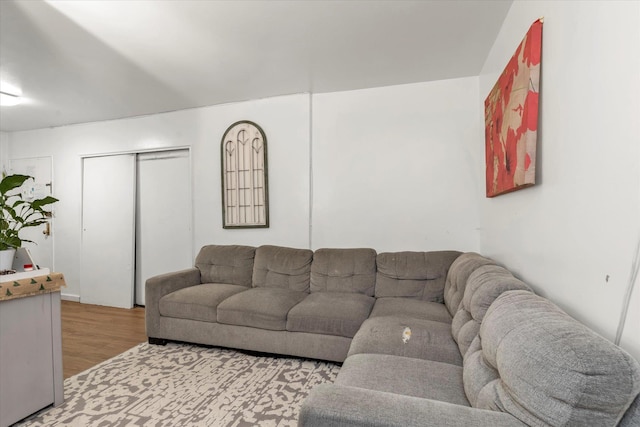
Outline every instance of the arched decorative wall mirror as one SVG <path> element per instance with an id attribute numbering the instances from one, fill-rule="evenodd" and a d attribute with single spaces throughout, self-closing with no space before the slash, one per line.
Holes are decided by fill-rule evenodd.
<path id="1" fill-rule="evenodd" d="M 231 125 L 224 133 L 221 143 L 223 228 L 269 228 L 267 154 L 267 140 L 263 131 L 257 124 L 250 121 L 240 121 Z"/>

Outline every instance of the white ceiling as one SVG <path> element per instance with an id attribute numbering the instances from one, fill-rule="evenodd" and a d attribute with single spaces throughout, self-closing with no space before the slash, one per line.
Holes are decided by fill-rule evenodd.
<path id="1" fill-rule="evenodd" d="M 321 93 L 478 75 L 511 4 L 511 0 L 485 1 L 455 0 L 433 1 L 236 1 L 178 0 L 78 1 L 0 0 L 0 80 L 21 88 L 26 101 L 17 107 L 0 107 L 0 131 L 15 131 L 134 116 L 230 102 L 304 92 Z"/>

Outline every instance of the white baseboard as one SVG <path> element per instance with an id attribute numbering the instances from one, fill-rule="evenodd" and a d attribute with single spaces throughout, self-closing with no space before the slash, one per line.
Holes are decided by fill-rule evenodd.
<path id="1" fill-rule="evenodd" d="M 61 300 L 71 301 L 76 302 L 80 302 L 80 296 L 78 295 L 61 293 Z"/>

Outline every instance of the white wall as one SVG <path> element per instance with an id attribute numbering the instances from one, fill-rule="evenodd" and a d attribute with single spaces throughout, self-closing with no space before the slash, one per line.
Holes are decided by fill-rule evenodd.
<path id="1" fill-rule="evenodd" d="M 69 295 L 80 295 L 81 203 L 81 156 L 85 155 L 190 146 L 192 159 L 194 230 L 194 254 L 205 244 L 278 244 L 296 247 L 308 247 L 309 187 L 309 95 L 294 95 L 275 98 L 180 111 L 143 117 L 38 130 L 12 133 L 9 149 L 10 158 L 49 156 L 53 157 L 54 195 L 61 200 L 56 206 L 56 221 L 54 233 L 54 270 L 64 272 L 68 287 L 62 293 Z M 252 120 L 261 126 L 267 135 L 270 196 L 270 229 L 222 230 L 220 191 L 220 140 L 226 128 L 234 122 L 243 119 Z"/>
<path id="2" fill-rule="evenodd" d="M 538 186 L 483 201 L 480 205 L 482 231 L 480 235 L 481 252 L 505 264 L 534 287 L 536 291 L 554 301 L 575 317 L 612 341 L 615 336 L 636 246 L 640 235 L 640 54 L 640 2 L 584 1 L 515 1 L 482 70 L 478 104 L 482 112 L 482 103 L 520 41 L 535 19 L 544 16 L 540 112 L 540 128 L 538 134 Z M 625 330 L 626 346 L 640 360 L 640 327 L 636 289 L 636 299 Z M 476 150 L 477 163 L 484 160 L 483 146 L 478 142 Z"/>
<path id="3" fill-rule="evenodd" d="M 313 172 L 312 247 L 372 247 L 379 251 L 456 249 L 477 251 L 479 247 L 477 232 L 478 223 L 477 196 L 483 182 L 476 179 L 472 148 L 480 128 L 477 106 L 478 78 L 468 78 L 317 95 L 313 95 L 312 116 Z"/>
<path id="4" fill-rule="evenodd" d="M 7 151 L 9 143 L 10 135 L 9 133 L 0 131 L 0 175 L 5 169 L 5 162 L 7 161 L 8 157 Z"/>
<path id="5" fill-rule="evenodd" d="M 379 251 L 460 249 L 479 251 L 477 198 L 483 183 L 475 180 L 474 161 L 470 147 L 480 128 L 477 110 L 478 78 L 463 79 L 318 95 L 299 95 L 187 110 L 151 116 L 15 133 L 11 134 L 10 158 L 53 156 L 54 195 L 62 201 L 56 206 L 56 223 L 54 233 L 54 269 L 65 273 L 69 285 L 64 294 L 80 295 L 81 205 L 81 156 L 87 155 L 190 146 L 192 153 L 194 232 L 194 254 L 204 244 L 277 244 L 296 247 L 373 247 Z M 220 187 L 220 139 L 227 126 L 239 119 L 250 119 L 261 125 L 267 134 L 270 189 L 270 229 L 223 230 L 221 226 Z M 313 144 L 313 201 L 310 200 L 310 149 Z M 311 205 L 313 209 L 313 228 L 309 223 Z"/>

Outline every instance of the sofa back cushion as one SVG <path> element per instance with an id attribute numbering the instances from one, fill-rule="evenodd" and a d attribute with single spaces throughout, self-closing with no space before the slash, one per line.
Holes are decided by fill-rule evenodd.
<path id="1" fill-rule="evenodd" d="M 453 261 L 462 254 L 456 251 L 408 252 L 379 253 L 377 257 L 377 271 L 375 291 L 375 297 L 406 297 L 435 302 L 443 302 L 445 281 L 449 269 Z"/>
<path id="2" fill-rule="evenodd" d="M 311 265 L 310 288 L 311 292 L 339 292 L 358 293 L 373 297 L 376 279 L 376 251 L 368 248 L 357 249 L 319 249 L 314 252 L 313 261 Z"/>
<path id="3" fill-rule="evenodd" d="M 444 287 L 444 302 L 451 316 L 455 316 L 462 301 L 467 281 L 472 272 L 483 265 L 496 264 L 490 259 L 473 252 L 467 252 L 455 259 L 449 268 Z"/>
<path id="4" fill-rule="evenodd" d="M 306 249 L 298 249 L 285 247 L 264 245 L 257 248 L 256 250 L 253 273 L 253 287 L 268 287 L 289 289 L 296 291 L 309 292 L 310 276 L 310 269 L 313 257 L 313 251 Z"/>
<path id="5" fill-rule="evenodd" d="M 461 354 L 465 355 L 471 343 L 479 333 L 481 323 L 488 309 L 495 299 L 504 292 L 511 290 L 531 290 L 525 283 L 516 278 L 505 268 L 495 265 L 485 265 L 474 270 L 468 278 L 462 302 L 452 321 L 452 336 L 457 343 Z"/>
<path id="6" fill-rule="evenodd" d="M 195 263 L 195 267 L 201 271 L 201 283 L 220 283 L 238 285 L 250 287 L 252 283 L 252 278 L 254 262 L 255 247 L 235 245 L 207 245 L 202 248 L 196 258 Z"/>
<path id="7" fill-rule="evenodd" d="M 487 311 L 481 326 L 479 336 L 474 340 L 464 361 L 463 378 L 466 395 L 472 406 L 482 409 L 496 410 L 509 413 L 527 425 L 549 425 L 553 426 L 578 425 L 616 425 L 620 420 L 640 390 L 640 365 L 629 354 L 573 319 L 548 300 L 526 291 L 507 291 L 499 296 Z"/>

